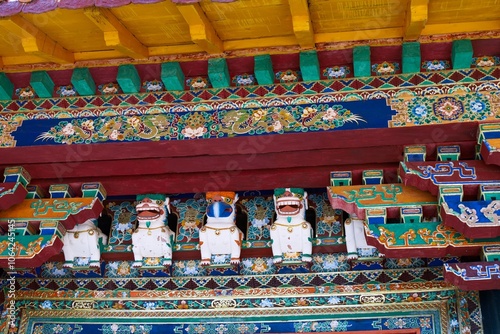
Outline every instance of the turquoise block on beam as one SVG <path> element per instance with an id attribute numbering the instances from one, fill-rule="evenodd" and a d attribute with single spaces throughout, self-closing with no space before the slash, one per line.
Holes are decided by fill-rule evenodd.
<path id="1" fill-rule="evenodd" d="M 453 69 L 457 69 L 470 68 L 472 62 L 473 54 L 473 49 L 472 44 L 470 40 L 457 40 L 453 41 L 452 50 L 452 63 Z"/>
<path id="2" fill-rule="evenodd" d="M 10 80 L 5 73 L 0 73 L 0 100 L 11 100 L 13 96 L 14 89 L 14 85 L 13 84 Z"/>
<path id="3" fill-rule="evenodd" d="M 320 78 L 320 73 L 318 56 L 316 51 L 313 50 L 311 51 L 300 52 L 300 67 L 303 81 L 318 81 Z"/>
<path id="4" fill-rule="evenodd" d="M 165 86 L 168 91 L 177 91 L 184 90 L 185 77 L 180 65 L 180 63 L 176 62 L 172 62 L 168 63 L 163 63 L 161 66 L 161 79 Z"/>
<path id="5" fill-rule="evenodd" d="M 354 76 L 357 77 L 363 77 L 370 76 L 371 74 L 370 46 L 358 46 L 353 48 L 353 54 Z"/>
<path id="6" fill-rule="evenodd" d="M 119 85 L 123 92 L 128 94 L 131 93 L 139 93 L 141 86 L 141 80 L 137 70 L 135 66 L 131 64 L 126 65 L 120 65 L 118 68 L 117 81 Z"/>
<path id="7" fill-rule="evenodd" d="M 92 77 L 88 68 L 75 68 L 71 78 L 71 82 L 78 94 L 82 96 L 91 95 L 95 95 L 96 89 L 95 83 Z"/>
<path id="8" fill-rule="evenodd" d="M 408 43 L 403 43 L 402 48 L 402 73 L 413 73 L 420 72 L 421 56 L 420 43 L 416 42 L 406 42 Z"/>
<path id="9" fill-rule="evenodd" d="M 271 59 L 270 55 L 259 55 L 254 57 L 254 74 L 259 85 L 269 85 L 274 83 L 275 76 L 274 73 Z"/>
<path id="10" fill-rule="evenodd" d="M 36 71 L 31 74 L 30 85 L 34 90 L 38 97 L 43 98 L 49 98 L 53 96 L 54 82 L 46 71 Z"/>
<path id="11" fill-rule="evenodd" d="M 213 59 L 208 59 L 208 74 L 212 87 L 217 88 L 222 88 L 230 86 L 230 82 L 231 82 L 230 78 L 227 64 L 226 59 L 222 58 L 217 58 Z"/>

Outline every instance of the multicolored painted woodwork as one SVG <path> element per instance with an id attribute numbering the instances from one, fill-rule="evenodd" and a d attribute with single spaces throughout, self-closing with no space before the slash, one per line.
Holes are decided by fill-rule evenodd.
<path id="1" fill-rule="evenodd" d="M 480 145 L 479 150 L 481 158 L 486 162 L 484 163 L 500 166 L 500 123 L 487 123 L 485 124 L 480 124 L 478 130 L 479 130 L 478 137 L 478 145 Z"/>
<path id="2" fill-rule="evenodd" d="M 4 170 L 4 182 L 0 184 L 0 211 L 5 210 L 9 208 L 15 204 L 17 204 L 24 200 L 28 192 L 27 187 L 31 179 L 31 177 L 27 171 L 22 167 L 9 167 Z"/>
<path id="3" fill-rule="evenodd" d="M 53 188 L 54 192 L 50 193 L 56 198 L 38 198 L 26 199 L 12 206 L 6 210 L 0 212 L 0 223 L 4 231 L 9 231 L 4 235 L 0 236 L 0 268 L 33 268 L 38 267 L 51 257 L 60 253 L 63 247 L 63 238 L 67 230 L 72 230 L 78 224 L 88 219 L 99 217 L 103 207 L 102 201 L 98 197 L 67 198 L 68 189 L 67 185 L 58 185 Z M 23 175 L 25 183 L 28 179 L 22 168 L 13 168 Z M 15 255 L 15 264 L 11 263 L 8 259 Z M 92 185 L 96 187 L 102 187 L 99 185 Z M 14 233 L 14 238 L 10 239 Z"/>
<path id="4" fill-rule="evenodd" d="M 172 253 L 175 237 L 175 233 L 170 230 L 167 221 L 170 199 L 164 195 L 158 194 L 137 195 L 136 216 L 138 223 L 132 235 L 132 247 L 134 255 L 134 267 L 156 268 L 161 267 L 169 267 L 172 263 Z"/>
<path id="5" fill-rule="evenodd" d="M 410 162 L 401 162 L 398 171 L 399 176 L 404 184 L 416 187 L 421 190 L 429 192 L 433 195 L 438 196 L 440 187 L 458 185 L 462 186 L 463 194 L 468 197 L 478 197 L 481 185 L 494 185 L 499 183 L 498 170 L 497 166 L 486 165 L 483 161 L 477 160 L 470 160 L 466 161 L 446 161 L 438 162 L 432 161 Z"/>
<path id="6" fill-rule="evenodd" d="M 214 268 L 221 267 L 224 272 L 228 266 L 235 266 L 235 273 L 239 272 L 237 266 L 240 262 L 242 239 L 243 241 L 243 234 L 240 229 L 236 226 L 236 203 L 239 198 L 237 194 L 233 192 L 206 192 L 207 207 L 206 212 L 207 219 L 206 224 L 202 226 L 199 232 L 199 237 L 201 257 L 200 265 L 209 265 Z"/>
<path id="7" fill-rule="evenodd" d="M 350 171 L 332 171 L 330 174 L 330 182 L 332 186 L 342 186 L 351 185 L 352 183 L 352 172 Z"/>
<path id="8" fill-rule="evenodd" d="M 466 263 L 444 264 L 444 280 L 466 291 L 471 290 L 493 290 L 500 289 L 500 261 L 494 261 L 490 262 L 472 262 Z"/>
<path id="9" fill-rule="evenodd" d="M 438 146 L 437 149 L 437 160 L 440 161 L 456 161 L 460 159 L 461 150 L 459 145 L 449 145 L 447 146 Z"/>
<path id="10" fill-rule="evenodd" d="M 365 229 L 368 244 L 376 247 L 382 253 L 389 257 L 399 258 L 404 257 L 418 257 L 441 256 L 451 255 L 455 256 L 474 255 L 479 256 L 482 246 L 488 246 L 498 244 L 500 238 L 476 239 L 470 239 L 466 237 L 452 228 L 447 226 L 440 222 L 422 222 L 420 223 L 376 224 L 365 224 Z"/>
<path id="11" fill-rule="evenodd" d="M 424 216 L 430 217 L 435 216 L 438 202 L 436 197 L 428 192 L 422 191 L 414 187 L 401 184 L 380 184 L 378 185 L 363 185 L 341 186 L 334 186 L 328 187 L 328 193 L 332 207 L 341 209 L 351 214 L 354 213 L 361 219 L 369 219 L 370 216 L 386 216 L 382 211 L 387 211 L 388 217 L 398 217 L 400 208 L 403 207 L 416 206 L 424 208 Z M 384 221 L 377 221 L 377 223 L 384 223 Z"/>
<path id="12" fill-rule="evenodd" d="M 440 210 L 440 215 L 444 224 L 452 228 L 470 238 L 491 238 L 500 236 L 500 200 L 486 201 L 464 201 L 454 198 L 447 198 L 441 203 Z"/>
<path id="13" fill-rule="evenodd" d="M 275 189 L 273 197 L 276 215 L 276 219 L 271 226 L 270 231 L 270 236 L 272 241 L 273 261 L 281 266 L 290 266 L 297 265 L 301 266 L 312 261 L 312 245 L 313 231 L 310 223 L 305 220 L 305 215 L 308 208 L 307 198 L 308 198 L 307 192 L 300 188 L 281 188 Z"/>
<path id="14" fill-rule="evenodd" d="M 75 225 L 88 219 L 97 218 L 102 211 L 103 207 L 102 202 L 97 198 L 83 197 L 81 198 L 54 198 L 32 199 L 27 199 L 22 202 L 11 207 L 9 210 L 0 212 L 0 222 L 4 223 L 10 220 L 17 221 L 31 221 L 36 222 L 49 220 L 50 221 L 56 220 L 62 223 L 68 229 L 72 229 Z"/>
<path id="15" fill-rule="evenodd" d="M 16 296 L 16 311 L 24 300 L 30 300 L 23 312 L 19 312 L 14 326 L 19 333 L 74 329 L 83 331 L 112 333 L 113 331 L 172 332 L 179 330 L 190 334 L 199 333 L 237 332 L 264 333 L 302 332 L 306 331 L 387 330 L 391 332 L 414 329 L 423 334 L 442 332 L 460 333 L 461 328 L 470 328 L 470 333 L 480 333 L 482 327 L 477 292 L 462 292 L 443 282 L 440 270 L 399 270 L 387 271 L 373 270 L 370 276 L 372 282 L 363 284 L 357 283 L 367 278 L 363 273 L 348 274 L 280 275 L 264 275 L 239 280 L 239 287 L 229 288 L 235 278 L 229 277 L 211 278 L 211 289 L 203 288 L 202 281 L 190 278 L 138 279 L 79 279 L 78 296 L 69 287 L 75 283 L 72 279 L 46 279 L 45 289 L 37 289 L 37 281 L 32 279 L 18 279 L 19 289 Z M 223 309 L 231 311 L 239 320 L 219 317 Z M 43 323 L 42 318 L 51 317 L 51 323 Z M 82 321 L 82 317 L 99 321 Z M 321 320 L 316 319 L 318 312 L 323 316 Z M 401 304 L 405 305 L 403 309 L 395 308 Z M 356 316 L 362 310 L 363 318 Z M 281 319 L 283 314 L 287 315 L 286 321 Z"/>
<path id="16" fill-rule="evenodd" d="M 406 146 L 404 149 L 404 161 L 425 161 L 426 159 L 426 146 L 424 145 L 415 145 L 411 146 Z"/>

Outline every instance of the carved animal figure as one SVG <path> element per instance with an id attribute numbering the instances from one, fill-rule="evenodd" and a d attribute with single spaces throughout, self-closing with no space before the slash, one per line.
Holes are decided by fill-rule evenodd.
<path id="1" fill-rule="evenodd" d="M 74 258 L 90 258 L 89 267 L 99 267 L 100 263 L 100 245 L 105 245 L 107 242 L 107 237 L 97 226 L 97 219 L 88 219 L 84 223 L 76 225 L 73 229 L 67 231 L 63 238 L 63 251 L 65 259 L 64 267 L 73 267 Z"/>
<path id="2" fill-rule="evenodd" d="M 305 215 L 307 208 L 307 194 L 302 188 L 279 188 L 274 191 L 274 197 L 275 210 L 277 217 L 276 221 L 271 226 L 270 234 L 272 241 L 272 245 L 273 259 L 274 263 L 293 261 L 312 262 L 312 244 L 313 230 L 311 226 L 305 219 Z"/>
<path id="3" fill-rule="evenodd" d="M 347 259 L 351 260 L 358 258 L 360 254 L 363 255 L 365 254 L 370 255 L 372 254 L 375 247 L 368 245 L 366 239 L 364 225 L 364 220 L 358 218 L 356 214 L 351 214 L 350 218 L 346 219 L 344 223 L 345 233 L 345 238 L 347 250 Z"/>
<path id="4" fill-rule="evenodd" d="M 143 258 L 158 257 L 162 258 L 162 265 L 167 266 L 172 265 L 172 249 L 175 237 L 175 233 L 171 231 L 167 224 L 167 218 L 169 202 L 169 198 L 164 195 L 158 194 L 148 194 L 144 195 L 138 195 L 136 207 L 138 225 L 132 236 L 132 241 L 134 257 L 133 267 L 139 267 L 143 265 Z"/>
<path id="5" fill-rule="evenodd" d="M 235 223 L 235 218 L 236 214 L 235 205 L 238 199 L 238 195 L 233 192 L 207 192 L 206 197 L 208 204 L 206 211 L 207 217 L 207 222 L 200 230 L 199 241 L 200 239 L 201 265 L 218 264 L 224 263 L 226 258 L 230 257 L 230 264 L 240 264 L 241 243 L 243 238 L 243 233 L 238 228 Z"/>

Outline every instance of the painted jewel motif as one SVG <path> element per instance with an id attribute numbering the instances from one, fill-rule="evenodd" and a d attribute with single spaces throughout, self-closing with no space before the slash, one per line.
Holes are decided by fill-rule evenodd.
<path id="1" fill-rule="evenodd" d="M 116 83 L 106 83 L 108 84 L 103 84 L 98 86 L 98 89 L 101 94 L 106 95 L 115 94 L 119 93 L 120 89 L 119 85 Z"/>
<path id="2" fill-rule="evenodd" d="M 481 57 L 476 57 L 472 58 L 472 66 L 481 67 L 487 67 L 496 66 L 500 64 L 500 57 L 496 56 L 485 56 Z"/>
<path id="3" fill-rule="evenodd" d="M 276 78 L 282 83 L 288 83 L 295 82 L 299 81 L 300 77 L 300 72 L 298 71 L 291 70 L 288 70 L 284 71 L 280 71 L 276 73 Z"/>
<path id="4" fill-rule="evenodd" d="M 67 85 L 65 86 L 59 86 L 56 92 L 60 97 L 67 97 L 76 96 L 77 94 L 77 93 L 72 85 Z"/>
<path id="5" fill-rule="evenodd" d="M 191 90 L 204 89 L 209 87 L 209 82 L 207 78 L 203 77 L 197 77 L 193 78 L 190 78 L 186 80 L 186 84 Z"/>
<path id="6" fill-rule="evenodd" d="M 422 69 L 429 71 L 434 71 L 445 70 L 450 68 L 450 64 L 449 61 L 445 60 L 433 60 L 431 61 L 424 61 L 422 64 Z"/>
<path id="7" fill-rule="evenodd" d="M 349 74 L 350 74 L 350 70 L 348 66 L 336 66 L 332 67 L 328 67 L 324 69 L 322 75 L 329 79 L 333 79 L 344 78 Z"/>
<path id="8" fill-rule="evenodd" d="M 440 119 L 448 121 L 458 119 L 464 112 L 463 103 L 452 97 L 444 97 L 438 99 L 433 105 L 433 110 L 436 116 L 438 116 Z"/>
<path id="9" fill-rule="evenodd" d="M 388 62 L 384 62 L 380 64 L 373 64 L 371 68 L 372 72 L 373 72 L 377 75 L 388 75 L 395 74 L 400 68 L 399 63 L 395 62 L 392 63 Z"/>
<path id="10" fill-rule="evenodd" d="M 145 81 L 142 86 L 145 90 L 147 92 L 156 92 L 164 90 L 164 85 L 162 81 L 158 80 L 154 80 L 150 81 Z"/>
<path id="11" fill-rule="evenodd" d="M 243 74 L 241 75 L 236 75 L 232 80 L 235 85 L 242 86 L 254 85 L 256 81 L 255 77 L 251 74 Z"/>
<path id="12" fill-rule="evenodd" d="M 36 97 L 36 93 L 35 92 L 31 86 L 29 86 L 22 88 L 18 88 L 15 90 L 15 94 L 17 95 L 19 99 L 23 100 L 32 99 Z"/>
<path id="13" fill-rule="evenodd" d="M 408 100 L 405 98 L 393 99 L 388 102 L 391 108 L 397 111 L 397 115 L 393 117 L 391 123 L 395 126 L 406 126 L 412 124 L 416 125 L 439 124 L 446 122 L 477 121 L 485 120 L 489 118 L 495 119 L 500 116 L 496 113 L 492 113 L 492 102 L 495 97 L 490 94 L 457 94 L 453 96 L 416 96 Z"/>

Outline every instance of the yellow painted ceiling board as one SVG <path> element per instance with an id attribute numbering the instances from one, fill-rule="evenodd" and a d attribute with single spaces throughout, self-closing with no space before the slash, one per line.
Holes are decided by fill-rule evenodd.
<path id="1" fill-rule="evenodd" d="M 112 8 L 113 13 L 128 29 L 132 34 L 146 46 L 158 46 L 170 44 L 182 44 L 189 43 L 191 39 L 189 32 L 189 27 L 173 3 L 169 1 L 159 3 L 131 5 L 120 7 Z"/>
<path id="2" fill-rule="evenodd" d="M 34 25 L 67 50 L 72 52 L 81 51 L 103 50 L 107 48 L 103 38 L 102 31 L 97 27 L 84 15 L 82 10 L 75 10 L 60 9 L 40 14 L 23 14 L 23 17 Z"/>
<path id="3" fill-rule="evenodd" d="M 225 12 L 225 16 L 221 16 L 219 12 L 209 11 L 206 12 L 207 17 L 211 22 L 219 37 L 225 41 L 231 40 L 250 39 L 269 37 L 283 36 L 293 34 L 293 29 L 290 11 L 288 4 L 273 5 L 258 7 L 253 7 L 243 8 L 239 10 Z"/>

